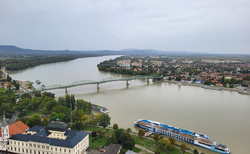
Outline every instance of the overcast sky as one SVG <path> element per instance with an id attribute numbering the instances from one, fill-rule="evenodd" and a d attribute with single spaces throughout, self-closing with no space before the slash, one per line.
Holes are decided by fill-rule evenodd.
<path id="1" fill-rule="evenodd" d="M 104 49 L 117 50 L 130 48 L 145 49 L 152 49 L 174 51 L 187 51 L 217 53 L 243 53 L 250 54 L 250 0 L 0 0 L 0 45 L 14 45 L 23 48 L 35 49 L 70 50 L 95 50 Z"/>

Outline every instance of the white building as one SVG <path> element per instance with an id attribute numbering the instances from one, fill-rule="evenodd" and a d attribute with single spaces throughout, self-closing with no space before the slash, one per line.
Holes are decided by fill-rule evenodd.
<path id="1" fill-rule="evenodd" d="M 89 137 L 88 133 L 81 131 L 69 130 L 67 124 L 58 120 L 56 121 L 52 121 L 47 127 L 43 126 L 35 126 L 31 128 L 23 134 L 19 134 L 13 135 L 9 138 L 9 142 L 7 150 L 9 152 L 25 154 L 85 154 L 86 150 L 89 146 Z"/>

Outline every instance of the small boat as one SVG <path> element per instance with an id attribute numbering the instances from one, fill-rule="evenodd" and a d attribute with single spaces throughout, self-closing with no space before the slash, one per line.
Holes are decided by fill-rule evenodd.
<path id="1" fill-rule="evenodd" d="M 92 104 L 92 109 L 95 111 L 104 113 L 108 113 L 109 112 L 107 108 L 94 104 Z"/>
<path id="2" fill-rule="evenodd" d="M 41 83 L 40 80 L 36 80 L 36 83 L 39 84 Z"/>

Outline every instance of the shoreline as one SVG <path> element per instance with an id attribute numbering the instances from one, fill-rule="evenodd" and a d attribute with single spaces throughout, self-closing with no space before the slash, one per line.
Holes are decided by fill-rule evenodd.
<path id="1" fill-rule="evenodd" d="M 180 84 L 181 87 L 181 85 L 184 86 L 192 86 L 201 87 L 201 88 L 205 86 L 213 88 L 218 88 L 216 89 L 210 89 L 211 90 L 217 90 L 217 89 L 219 90 L 223 90 L 227 91 L 238 92 L 238 93 L 243 91 L 247 91 L 248 93 L 249 94 L 245 93 L 248 95 L 250 95 L 250 89 L 246 87 L 247 88 L 237 88 L 239 87 L 233 88 L 221 87 L 215 86 L 211 86 L 202 84 L 198 84 L 185 82 L 170 80 L 163 80 L 163 82 L 178 84 Z M 243 90 L 246 89 L 248 90 Z"/>

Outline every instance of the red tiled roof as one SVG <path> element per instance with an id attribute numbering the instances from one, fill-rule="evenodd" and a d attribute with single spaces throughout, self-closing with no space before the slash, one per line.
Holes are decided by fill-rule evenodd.
<path id="1" fill-rule="evenodd" d="M 26 131 L 29 127 L 22 122 L 23 121 L 19 121 L 10 125 L 9 126 L 9 136 L 12 137 L 10 136 L 15 135 L 19 133 L 21 134 L 25 132 L 25 129 Z M 0 128 L 0 136 L 2 136 L 2 132 Z"/>

